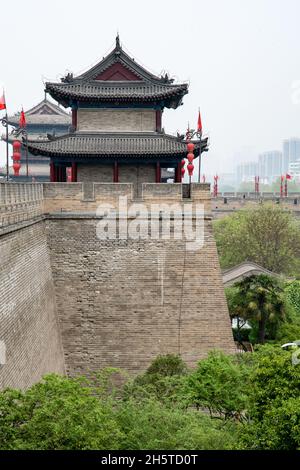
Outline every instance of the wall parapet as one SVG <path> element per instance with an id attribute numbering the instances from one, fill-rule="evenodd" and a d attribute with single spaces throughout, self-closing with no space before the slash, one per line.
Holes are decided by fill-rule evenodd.
<path id="1" fill-rule="evenodd" d="M 0 228 L 7 227 L 7 226 L 34 219 L 44 214 L 43 199 L 43 185 L 38 183 L 0 183 Z"/>

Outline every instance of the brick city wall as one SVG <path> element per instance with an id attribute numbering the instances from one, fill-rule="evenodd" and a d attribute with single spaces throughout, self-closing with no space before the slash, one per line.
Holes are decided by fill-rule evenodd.
<path id="1" fill-rule="evenodd" d="M 205 204 L 205 247 L 195 251 L 186 251 L 186 240 L 131 240 L 98 240 L 97 235 L 97 225 L 101 221 L 89 212 L 80 211 L 84 190 L 75 184 L 69 187 L 77 199 L 69 198 L 67 203 L 68 211 L 50 211 L 47 223 L 53 275 L 67 370 L 70 375 L 95 371 L 105 366 L 121 367 L 131 372 L 137 372 L 145 369 L 157 354 L 180 353 L 190 366 L 212 349 L 219 348 L 227 352 L 234 352 L 231 329 L 211 222 L 209 185 L 193 185 L 193 201 Z M 182 185 L 153 184 L 143 184 L 143 202 L 148 209 L 154 204 L 166 203 L 182 205 Z M 95 184 L 93 194 L 98 203 L 107 201 L 117 207 L 118 200 L 113 189 L 123 196 L 127 195 L 130 204 L 130 185 L 120 183 L 115 185 Z M 60 185 L 45 185 L 46 206 L 53 209 L 57 203 L 63 205 Z M 95 210 L 97 203 L 90 201 L 83 207 Z M 127 222 L 136 221 L 134 217 Z"/>
<path id="2" fill-rule="evenodd" d="M 11 273 L 16 281 L 12 284 L 10 296 L 16 296 L 18 302 L 16 308 L 7 297 L 7 284 L 0 284 L 2 306 L 5 314 L 9 305 L 13 306 L 4 330 L 1 325 L 0 332 L 6 341 L 16 345 L 9 361 L 1 370 L 5 385 L 27 387 L 48 370 L 64 371 L 55 314 L 57 310 L 67 373 L 73 374 L 86 373 L 108 366 L 122 367 L 130 372 L 137 372 L 145 369 L 157 354 L 178 353 L 191 365 L 213 348 L 220 348 L 227 352 L 234 352 L 234 346 L 215 242 L 212 233 L 209 184 L 192 184 L 192 201 L 182 198 L 183 185 L 143 183 L 142 202 L 148 208 L 155 206 L 157 211 L 164 210 L 159 205 L 168 204 L 181 208 L 184 203 L 192 202 L 203 204 L 205 213 L 205 242 L 202 249 L 187 252 L 185 240 L 126 239 L 100 240 L 96 235 L 101 216 L 95 214 L 100 203 L 111 203 L 118 212 L 119 196 L 127 197 L 129 206 L 134 201 L 133 186 L 128 183 L 49 183 L 43 184 L 41 204 L 43 209 L 39 223 L 34 215 L 27 228 L 22 221 L 3 229 L 0 242 L 5 243 L 7 236 L 14 240 L 13 249 L 6 248 L 0 252 L 6 253 L 7 260 L 3 275 L 9 281 Z M 129 223 L 136 223 L 135 216 L 118 215 Z M 46 240 L 43 230 L 44 223 L 50 252 L 50 268 Z M 22 377 L 15 372 L 19 363 L 24 370 Z M 36 350 L 41 352 L 35 365 Z M 21 298 L 25 290 L 26 301 Z"/>
<path id="3" fill-rule="evenodd" d="M 286 197 L 280 197 L 280 193 L 262 193 L 258 195 L 254 193 L 224 193 L 220 194 L 216 197 L 212 198 L 212 208 L 213 214 L 216 219 L 222 218 L 232 213 L 242 209 L 253 209 L 263 203 L 278 205 L 282 208 L 293 212 L 295 216 L 300 216 L 300 193 L 291 193 Z"/>
<path id="4" fill-rule="evenodd" d="M 5 364 L 0 365 L 0 388 L 10 387 L 27 388 L 40 379 L 44 374 L 52 372 L 64 373 L 65 369 L 55 299 L 49 253 L 45 231 L 45 220 L 16 224 L 16 226 L 12 225 L 0 234 L 0 339 L 2 347 L 6 347 L 6 355 Z M 20 224 L 22 228 L 18 229 Z"/>
<path id="5" fill-rule="evenodd" d="M 80 131 L 89 131 L 120 132 L 152 132 L 156 130 L 156 114 L 155 110 L 143 109 L 140 110 L 136 109 L 125 110 L 120 109 L 116 110 L 108 109 L 78 109 L 77 120 L 77 129 Z"/>
<path id="6" fill-rule="evenodd" d="M 0 183 L 0 229 L 8 225 L 33 219 L 42 215 L 44 210 L 43 205 L 43 188 L 42 184 L 10 184 Z"/>

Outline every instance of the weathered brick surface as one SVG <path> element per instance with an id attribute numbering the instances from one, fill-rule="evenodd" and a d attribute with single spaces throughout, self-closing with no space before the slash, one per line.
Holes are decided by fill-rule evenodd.
<path id="1" fill-rule="evenodd" d="M 41 184 L 10 184 L 0 183 L 0 229 L 6 226 L 20 222 L 23 222 L 42 215 L 44 210 L 43 205 L 43 188 Z"/>
<path id="2" fill-rule="evenodd" d="M 147 109 L 78 109 L 78 121 L 77 126 L 79 131 L 91 131 L 118 132 L 140 132 L 155 131 L 156 125 L 155 110 Z"/>
<path id="3" fill-rule="evenodd" d="M 87 214 L 72 219 L 57 214 L 47 221 L 52 267 L 67 368 L 69 374 L 87 373 L 108 365 L 124 368 L 131 372 L 137 372 L 145 369 L 157 354 L 178 353 L 191 365 L 213 348 L 219 348 L 232 353 L 234 348 L 229 317 L 222 282 L 215 242 L 213 238 L 210 213 L 205 217 L 205 242 L 201 249 L 187 252 L 185 240 L 156 240 L 150 238 L 146 240 L 98 240 L 96 233 L 98 221 Z M 160 185 L 144 184 L 144 201 L 147 208 L 156 203 L 182 203 L 181 185 Z M 208 186 L 194 185 L 192 189 L 196 201 L 205 205 L 209 199 Z M 98 184 L 98 191 L 106 186 Z"/>
<path id="4" fill-rule="evenodd" d="M 99 240 L 95 234 L 100 220 L 96 215 L 98 204 L 108 203 L 118 207 L 119 196 L 128 196 L 128 204 L 134 203 L 133 186 L 127 183 L 49 183 L 43 185 L 42 214 L 39 222 L 32 216 L 26 227 L 7 225 L 0 238 L 0 246 L 5 258 L 1 263 L 3 280 L 0 285 L 1 314 L 5 321 L 1 322 L 0 338 L 8 344 L 8 363 L 0 370 L 4 385 L 27 387 L 49 371 L 63 372 L 64 368 L 56 319 L 57 310 L 67 373 L 73 374 L 88 373 L 106 366 L 122 367 L 132 373 L 144 370 L 157 354 L 178 353 L 191 365 L 213 348 L 220 348 L 227 352 L 234 352 L 234 346 L 215 243 L 212 234 L 209 185 L 192 185 L 192 201 L 182 197 L 182 185 L 143 183 L 142 202 L 149 209 L 154 204 L 176 204 L 180 207 L 191 201 L 205 205 L 205 242 L 203 248 L 188 252 L 185 240 L 129 239 Z M 137 222 L 134 216 L 124 214 L 129 225 Z M 44 223 L 50 252 L 51 272 L 44 228 Z M 150 180 L 154 175 L 150 169 Z"/>
<path id="5" fill-rule="evenodd" d="M 134 196 L 140 198 L 142 195 L 142 187 L 144 183 L 155 183 L 156 174 L 155 165 L 146 165 L 148 166 L 138 164 L 134 165 L 128 165 L 120 163 L 119 168 L 119 179 L 120 183 L 132 183 L 134 191 Z"/>
<path id="6" fill-rule="evenodd" d="M 0 236 L 0 341 L 4 341 L 6 348 L 6 363 L 0 367 L 0 388 L 7 387 L 17 387 L 24 388 L 28 387 L 40 379 L 42 375 L 51 372 L 64 373 L 64 361 L 55 303 L 55 299 L 49 255 L 45 232 L 45 221 L 40 221 L 16 231 L 12 225 L 11 232 Z"/>
<path id="7" fill-rule="evenodd" d="M 99 164 L 95 165 L 78 164 L 77 173 L 77 181 L 79 182 L 83 181 L 94 182 L 106 182 L 108 183 L 113 182 L 113 164 L 109 165 L 103 165 Z"/>

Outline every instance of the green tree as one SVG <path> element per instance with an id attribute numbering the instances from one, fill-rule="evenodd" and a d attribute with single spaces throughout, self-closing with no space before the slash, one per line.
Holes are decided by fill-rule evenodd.
<path id="1" fill-rule="evenodd" d="M 182 410 L 176 406 L 172 407 L 162 405 L 162 403 L 154 399 L 145 399 L 138 401 L 132 399 L 123 403 L 118 409 L 117 414 L 118 420 L 123 437 L 120 446 L 121 449 L 139 450 L 152 449 L 163 450 L 167 449 L 174 450 L 178 449 L 185 450 L 212 450 L 231 449 L 235 447 L 238 438 L 237 427 L 234 423 L 213 420 L 208 416 L 194 409 Z"/>
<path id="2" fill-rule="evenodd" d="M 253 363 L 250 376 L 251 386 L 249 390 L 249 407 L 250 423 L 244 427 L 240 435 L 242 445 L 250 449 L 272 449 L 295 450 L 300 448 L 300 401 L 299 397 L 300 383 L 300 365 L 292 361 L 295 350 L 284 350 L 279 346 L 266 345 L 260 346 L 253 356 Z"/>
<path id="3" fill-rule="evenodd" d="M 94 395 L 92 386 L 86 381 L 53 375 L 48 375 L 40 382 L 24 392 L 13 390 L 6 390 L 0 393 L 0 449 L 29 449 L 48 450 L 71 449 L 75 450 L 92 449 L 117 449 L 122 436 L 112 408 L 112 403 L 108 400 L 102 400 Z"/>
<path id="4" fill-rule="evenodd" d="M 268 330 L 274 339 L 277 329 L 280 323 L 285 317 L 285 307 L 282 293 L 284 293 L 279 283 L 275 278 L 265 275 L 258 275 L 246 278 L 234 285 L 234 291 L 230 290 L 230 296 L 228 296 L 228 304 L 231 317 L 238 317 L 249 321 L 254 327 L 254 331 L 258 330 L 256 341 L 263 344 Z"/>
<path id="5" fill-rule="evenodd" d="M 214 231 L 220 258 L 221 266 L 224 268 L 230 267 L 247 260 L 252 261 L 272 271 L 292 275 L 296 273 L 300 274 L 300 236 L 299 223 L 291 213 L 280 208 L 280 207 L 267 204 L 262 204 L 258 208 L 241 210 L 234 214 L 214 222 Z"/>
<path id="6" fill-rule="evenodd" d="M 249 372 L 248 366 L 234 357 L 228 356 L 219 351 L 213 351 L 209 353 L 207 358 L 199 361 L 196 370 L 188 376 L 186 393 L 188 396 L 191 404 L 195 405 L 199 408 L 207 408 L 211 415 L 217 414 L 221 417 L 230 418 L 234 417 L 240 419 L 247 407 L 248 402 Z"/>

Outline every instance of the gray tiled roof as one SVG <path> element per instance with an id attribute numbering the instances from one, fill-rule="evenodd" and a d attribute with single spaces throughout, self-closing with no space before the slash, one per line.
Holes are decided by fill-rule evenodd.
<path id="1" fill-rule="evenodd" d="M 55 99 L 60 102 L 66 107 L 71 106 L 74 101 L 106 102 L 110 101 L 146 101 L 151 102 L 164 101 L 163 105 L 169 107 L 176 108 L 181 102 L 182 98 L 188 91 L 188 83 L 173 84 L 174 80 L 169 78 L 168 75 L 158 77 L 147 70 L 132 58 L 122 49 L 118 37 L 116 39 L 116 46 L 110 53 L 94 66 L 82 74 L 75 77 L 70 73 L 62 79 L 62 83 L 57 83 L 47 82 L 45 90 Z M 103 79 L 103 74 L 117 64 L 121 66 L 133 74 L 133 79 L 127 79 L 115 81 Z"/>
<path id="2" fill-rule="evenodd" d="M 71 126 L 71 115 L 62 109 L 57 105 L 46 99 L 44 99 L 36 105 L 28 110 L 25 111 L 25 116 L 27 125 L 44 125 L 48 126 L 53 125 L 58 125 Z M 19 127 L 20 111 L 14 115 L 8 117 L 8 123 L 15 127 Z"/>
<path id="3" fill-rule="evenodd" d="M 31 153 L 50 156 L 66 156 L 70 155 L 98 157 L 113 156 L 139 156 L 144 155 L 153 156 L 157 155 L 176 156 L 185 156 L 187 152 L 186 143 L 176 137 L 168 135 L 155 133 L 143 134 L 94 134 L 76 133 L 59 137 L 55 139 L 44 142 L 33 141 L 29 140 L 28 144 L 28 148 Z M 207 138 L 202 141 L 202 150 L 207 151 Z M 199 141 L 195 146 L 195 155 L 199 154 Z"/>
<path id="4" fill-rule="evenodd" d="M 47 91 L 57 97 L 66 98 L 74 98 L 86 100 L 93 99 L 104 101 L 115 101 L 119 99 L 125 99 L 129 101 L 150 101 L 169 98 L 175 96 L 180 96 L 187 93 L 188 85 L 186 84 L 175 85 L 153 84 L 148 84 L 136 82 L 124 85 L 120 85 L 120 83 L 105 82 L 101 82 L 80 83 L 47 83 L 46 86 Z"/>

